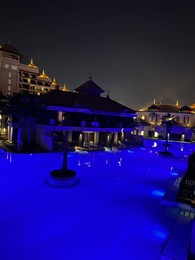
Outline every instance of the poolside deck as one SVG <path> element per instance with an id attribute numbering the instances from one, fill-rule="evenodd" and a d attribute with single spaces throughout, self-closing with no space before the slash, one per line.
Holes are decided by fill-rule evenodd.
<path id="1" fill-rule="evenodd" d="M 168 238 L 161 256 L 161 260 L 169 260 L 167 259 L 181 260 L 188 259 L 189 251 L 188 253 L 190 243 L 191 235 L 192 224 L 194 219 L 195 219 L 195 214 L 193 211 L 189 210 L 181 209 L 179 212 L 178 216 L 176 218 L 175 222 Z"/>
<path id="2" fill-rule="evenodd" d="M 161 260 L 182 260 L 187 259 L 191 260 L 195 259 L 195 209 L 190 206 L 190 205 L 177 201 L 177 195 L 179 191 L 179 186 L 181 181 L 181 177 L 174 181 L 174 182 L 169 189 L 165 194 L 162 199 L 162 203 L 170 205 L 175 205 L 178 207 L 179 211 L 172 228 L 169 236 L 162 251 Z"/>

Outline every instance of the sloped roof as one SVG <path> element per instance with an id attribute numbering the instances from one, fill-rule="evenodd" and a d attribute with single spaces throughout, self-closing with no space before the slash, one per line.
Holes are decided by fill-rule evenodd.
<path id="1" fill-rule="evenodd" d="M 148 106 L 148 110 L 152 110 L 159 111 L 161 109 L 156 105 L 155 104 L 151 105 L 149 108 Z"/>
<path id="2" fill-rule="evenodd" d="M 74 89 L 77 92 L 81 93 L 85 93 L 99 95 L 104 92 L 106 92 L 101 88 L 93 81 L 91 77 L 89 77 L 88 81 L 87 81 L 78 87 Z"/>
<path id="3" fill-rule="evenodd" d="M 123 113 L 134 114 L 135 112 L 134 110 L 123 105 L 109 98 L 97 96 L 90 95 L 85 93 L 80 93 L 70 92 L 58 90 L 54 90 L 40 96 L 39 98 L 41 103 L 42 103 L 49 106 L 57 106 L 73 108 L 83 108 L 88 109 L 92 112 L 100 112 Z"/>
<path id="4" fill-rule="evenodd" d="M 157 104 L 159 105 L 154 104 L 150 106 L 141 110 L 142 111 L 149 111 L 153 109 L 154 110 L 160 112 L 164 112 L 169 113 L 167 112 L 172 113 L 176 113 L 180 111 L 178 110 L 182 107 L 180 105 L 176 105 L 164 104 Z"/>
<path id="5" fill-rule="evenodd" d="M 21 55 L 17 49 L 13 46 L 10 44 L 6 44 L 0 47 L 0 51 L 2 51 L 15 54 L 22 56 Z"/>
<path id="6" fill-rule="evenodd" d="M 178 112 L 181 107 L 182 106 L 176 105 L 159 105 L 160 110 L 158 111 L 161 112 L 170 112 L 174 113 Z"/>
<path id="7" fill-rule="evenodd" d="M 182 107 L 179 109 L 179 112 L 190 113 L 191 113 L 192 109 L 186 105 Z"/>

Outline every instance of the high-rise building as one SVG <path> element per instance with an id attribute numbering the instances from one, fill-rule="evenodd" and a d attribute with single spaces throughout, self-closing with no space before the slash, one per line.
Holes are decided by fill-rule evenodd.
<path id="1" fill-rule="evenodd" d="M 0 91 L 5 95 L 9 95 L 14 93 L 23 92 L 27 92 L 36 94 L 40 95 L 41 94 L 46 93 L 56 88 L 58 84 L 54 77 L 53 81 L 43 70 L 41 74 L 38 67 L 34 64 L 32 58 L 28 65 L 21 63 L 22 54 L 14 47 L 10 44 L 6 44 L 0 47 Z"/>

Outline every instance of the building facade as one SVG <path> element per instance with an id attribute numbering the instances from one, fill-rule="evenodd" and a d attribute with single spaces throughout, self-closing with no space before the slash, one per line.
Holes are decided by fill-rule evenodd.
<path id="1" fill-rule="evenodd" d="M 130 134 L 134 128 L 134 120 L 136 117 L 136 112 L 133 110 L 114 101 L 108 97 L 101 97 L 101 93 L 104 92 L 90 77 L 89 80 L 74 90 L 73 92 L 56 89 L 45 94 L 39 96 L 39 103 L 44 106 L 44 115 L 37 121 L 33 125 L 33 120 L 29 121 L 29 117 L 21 129 L 22 124 L 17 122 L 10 121 L 8 135 L 9 142 L 15 142 L 21 146 L 28 142 L 30 135 L 33 141 L 41 150 L 50 151 L 58 151 L 64 148 L 65 142 L 65 134 L 69 135 L 67 139 L 69 146 L 76 147 L 79 149 L 92 149 L 105 148 L 110 149 L 124 147 L 130 140 Z"/>
<path id="2" fill-rule="evenodd" d="M 28 65 L 21 63 L 22 56 L 16 48 L 9 44 L 5 44 L 7 45 L 0 46 L 0 90 L 5 96 L 13 94 L 11 93 L 28 92 L 34 94 L 41 94 L 46 93 L 51 90 L 55 89 L 58 84 L 55 79 L 50 79 L 43 70 L 40 74 L 39 68 L 34 64 L 32 58 Z"/>
<path id="3" fill-rule="evenodd" d="M 189 106 L 184 105 L 184 106 L 178 104 L 178 102 L 174 105 L 161 104 L 157 104 L 155 103 L 150 106 L 139 111 L 137 111 L 137 126 L 136 128 L 139 134 L 143 135 L 144 137 L 148 137 L 161 139 L 165 139 L 166 131 L 165 127 L 166 121 L 170 121 L 170 128 L 169 139 L 177 141 L 189 141 L 187 142 L 195 141 L 195 114 L 194 109 Z"/>

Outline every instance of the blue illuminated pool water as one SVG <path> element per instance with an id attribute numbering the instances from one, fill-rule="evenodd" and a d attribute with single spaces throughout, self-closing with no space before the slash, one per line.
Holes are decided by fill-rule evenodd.
<path id="1" fill-rule="evenodd" d="M 26 260 L 60 259 L 73 260 L 109 260 L 160 259 L 161 252 L 169 233 L 178 212 L 178 206 L 162 204 L 162 197 L 173 182 L 184 174 L 187 168 L 187 161 L 189 156 L 195 149 L 195 144 L 177 143 L 172 143 L 168 149 L 175 155 L 171 158 L 162 157 L 157 153 L 165 148 L 163 143 L 155 143 L 151 141 L 146 141 L 144 146 L 116 152 L 101 152 L 81 153 L 73 152 L 68 155 L 68 167 L 76 171 L 79 182 L 75 187 L 61 188 L 50 187 L 47 183 L 50 171 L 60 168 L 62 163 L 62 153 L 38 154 L 10 154 L 0 150 L 0 224 L 1 228 L 0 235 L 0 260 L 11 260 L 15 259 Z"/>

